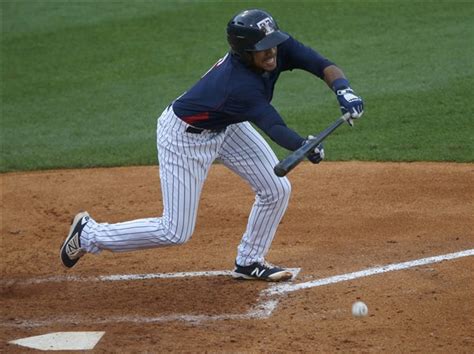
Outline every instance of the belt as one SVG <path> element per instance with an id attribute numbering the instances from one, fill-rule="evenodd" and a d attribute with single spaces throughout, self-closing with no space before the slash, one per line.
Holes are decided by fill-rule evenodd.
<path id="1" fill-rule="evenodd" d="M 191 126 L 188 126 L 185 131 L 189 133 L 196 134 L 200 134 L 204 131 L 206 130 L 204 129 Z"/>
<path id="2" fill-rule="evenodd" d="M 219 133 L 225 130 L 225 128 L 221 129 L 205 129 L 192 126 L 189 125 L 185 130 L 186 132 L 194 134 L 200 134 L 203 132 Z"/>

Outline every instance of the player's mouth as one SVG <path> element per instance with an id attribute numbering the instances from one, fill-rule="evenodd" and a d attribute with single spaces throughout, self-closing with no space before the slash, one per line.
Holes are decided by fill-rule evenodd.
<path id="1" fill-rule="evenodd" d="M 272 57 L 270 57 L 264 60 L 264 63 L 268 65 L 274 65 L 276 63 L 276 59 L 273 55 Z"/>
<path id="2" fill-rule="evenodd" d="M 263 61 L 264 66 L 267 71 L 268 71 L 272 70 L 276 68 L 276 56 L 270 56 L 272 57 L 265 58 Z"/>

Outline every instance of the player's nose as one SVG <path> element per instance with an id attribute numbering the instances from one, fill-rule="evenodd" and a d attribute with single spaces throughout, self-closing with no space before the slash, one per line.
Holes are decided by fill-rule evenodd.
<path id="1" fill-rule="evenodd" d="M 275 47 L 268 49 L 266 53 L 268 55 L 275 56 L 277 51 L 277 48 Z"/>

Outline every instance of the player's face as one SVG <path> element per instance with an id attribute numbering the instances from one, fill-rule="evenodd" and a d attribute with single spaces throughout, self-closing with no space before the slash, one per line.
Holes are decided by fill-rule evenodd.
<path id="1" fill-rule="evenodd" d="M 253 52 L 253 63 L 256 68 L 261 69 L 265 71 L 273 71 L 277 66 L 277 49 L 276 47 L 261 51 Z"/>

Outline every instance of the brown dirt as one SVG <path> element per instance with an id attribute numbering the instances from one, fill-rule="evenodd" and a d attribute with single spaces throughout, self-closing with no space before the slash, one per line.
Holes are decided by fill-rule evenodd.
<path id="1" fill-rule="evenodd" d="M 161 352 L 166 351 L 205 352 L 443 352 L 474 353 L 474 257 L 466 257 L 289 293 L 280 298 L 279 307 L 267 318 L 232 318 L 189 322 L 176 320 L 139 323 L 142 318 L 168 318 L 179 315 L 213 316 L 248 314 L 259 301 L 259 293 L 270 285 L 259 282 L 239 282 L 225 276 L 114 282 L 88 282 L 68 281 L 28 283 L 31 279 L 70 275 L 88 277 L 100 275 L 187 272 L 231 269 L 253 198 L 250 188 L 221 165 L 214 165 L 203 191 L 196 231 L 190 242 L 183 246 L 128 253 L 87 255 L 72 270 L 66 271 L 60 265 L 57 252 L 76 211 L 86 209 L 99 221 L 115 222 L 158 215 L 162 209 L 157 167 L 145 167 L 52 171 L 0 174 L 2 193 L 1 229 L 0 348 L 2 352 L 23 352 L 29 350 L 9 344 L 10 340 L 57 331 L 106 331 L 96 348 L 96 352 Z M 303 164 L 290 174 L 293 187 L 292 198 L 268 257 L 271 262 L 290 267 L 302 267 L 295 284 L 377 266 L 474 249 L 473 225 L 474 165 L 445 163 L 346 163 Z M 359 298 L 369 305 L 369 317 L 357 319 L 350 314 L 351 304 Z"/>

